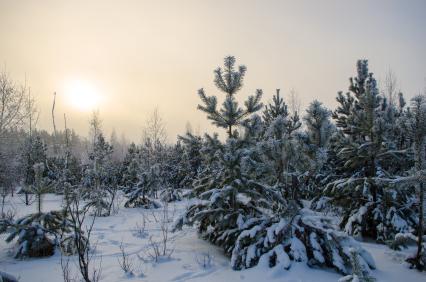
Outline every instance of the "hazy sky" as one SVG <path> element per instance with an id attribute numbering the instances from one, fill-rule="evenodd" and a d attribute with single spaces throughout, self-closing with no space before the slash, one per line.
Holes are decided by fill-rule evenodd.
<path id="1" fill-rule="evenodd" d="M 208 95 L 219 94 L 213 83 L 213 70 L 222 63 L 223 57 L 230 54 L 236 56 L 238 62 L 248 67 L 244 88 L 239 95 L 240 101 L 260 87 L 265 91 L 264 101 L 269 101 L 277 88 L 281 88 L 285 96 L 292 87 L 297 90 L 304 106 L 315 98 L 334 108 L 337 90 L 347 90 L 349 77 L 354 75 L 356 59 L 369 58 L 371 69 L 381 81 L 390 67 L 398 77 L 399 86 L 408 97 L 421 92 L 426 85 L 426 1 L 373 1 L 200 1 L 32 1 L 0 0 L 0 63 L 16 81 L 24 81 L 25 77 L 38 101 L 41 112 L 39 127 L 51 130 L 50 110 L 53 92 L 57 91 L 57 124 L 62 127 L 62 113 L 67 114 L 69 126 L 86 135 L 88 131 L 89 107 L 82 107 L 80 100 L 86 98 L 99 109 L 107 135 L 114 127 L 119 134 L 123 132 L 130 138 L 139 140 L 144 121 L 157 105 L 165 121 L 170 139 L 183 132 L 188 121 L 202 132 L 213 129 L 203 114 L 195 110 L 198 103 L 197 89 L 204 87 Z M 69 98 L 70 94 L 81 98 Z"/>

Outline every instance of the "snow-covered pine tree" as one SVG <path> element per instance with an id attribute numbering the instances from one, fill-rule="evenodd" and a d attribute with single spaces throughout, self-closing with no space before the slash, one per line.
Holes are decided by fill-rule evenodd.
<path id="1" fill-rule="evenodd" d="M 25 193 L 25 204 L 28 205 L 30 204 L 29 197 L 30 191 L 29 187 L 34 184 L 35 180 L 35 175 L 33 167 L 35 163 L 41 163 L 46 164 L 47 160 L 47 148 L 41 137 L 38 135 L 34 136 L 31 134 L 26 140 L 23 150 L 22 158 L 22 162 L 24 174 L 24 187 L 18 193 Z M 47 170 L 46 173 L 44 176 L 47 176 Z"/>
<path id="2" fill-rule="evenodd" d="M 229 138 L 234 137 L 236 132 L 232 131 L 253 113 L 259 110 L 262 106 L 261 101 L 262 92 L 259 88 L 254 96 L 249 96 L 247 101 L 244 104 L 246 108 L 241 108 L 236 100 L 235 95 L 243 86 L 243 81 L 246 71 L 246 67 L 242 65 L 238 67 L 238 70 L 235 70 L 235 59 L 232 55 L 224 58 L 224 69 L 219 67 L 214 71 L 215 75 L 214 82 L 218 89 L 226 94 L 226 96 L 221 109 L 217 109 L 217 98 L 214 96 L 206 96 L 203 88 L 199 89 L 198 93 L 204 105 L 198 105 L 198 109 L 206 113 L 209 120 L 217 126 L 226 129 Z"/>
<path id="3" fill-rule="evenodd" d="M 206 135 L 201 152 L 203 159 L 202 168 L 193 185 L 192 195 L 197 198 L 175 224 L 175 229 L 179 229 L 185 224 L 196 225 L 201 236 L 219 246 L 231 257 L 231 264 L 234 270 L 253 267 L 258 264 L 288 269 L 291 265 L 291 261 L 303 261 L 311 265 L 332 267 L 344 274 L 350 273 L 351 268 L 349 248 L 354 248 L 366 266 L 374 268 L 374 262 L 369 254 L 352 238 L 341 232 L 336 231 L 331 219 L 305 209 L 301 209 L 291 201 L 286 201 L 276 187 L 268 184 L 270 175 L 275 175 L 278 179 L 280 173 L 276 174 L 275 158 L 272 158 L 272 165 L 260 158 L 261 154 L 256 152 L 259 138 L 257 129 L 262 123 L 259 117 L 254 115 L 241 123 L 246 127 L 245 136 L 238 137 L 233 133 L 223 145 L 216 136 Z M 289 131 L 285 124 L 285 117 L 279 116 L 272 121 L 268 129 L 269 143 L 280 143 L 273 155 L 278 158 L 282 153 L 288 138 L 292 141 L 293 130 Z M 295 166 L 296 160 L 292 160 L 291 164 Z M 285 176 L 286 170 L 281 169 Z M 211 102 L 216 97 L 210 97 Z"/>
<path id="4" fill-rule="evenodd" d="M 116 185 L 116 183 L 110 183 L 114 175 L 111 174 L 112 166 L 111 156 L 113 151 L 112 147 L 105 139 L 102 133 L 98 132 L 94 141 L 92 150 L 89 154 L 89 163 L 85 171 L 84 185 L 86 188 L 85 198 L 88 198 L 88 205 L 92 206 L 96 215 L 99 216 L 107 216 L 109 213 L 110 202 L 108 190 L 109 185 Z"/>
<path id="5" fill-rule="evenodd" d="M 309 144 L 316 147 L 315 149 L 324 148 L 326 147 L 330 138 L 333 133 L 333 126 L 329 118 L 331 117 L 331 111 L 324 107 L 320 101 L 314 100 L 307 108 L 305 116 L 303 117 L 306 127 L 307 134 L 309 139 Z"/>
<path id="6" fill-rule="evenodd" d="M 263 173 L 263 183 L 273 186 L 282 194 L 285 199 L 298 201 L 300 199 L 299 182 L 298 178 L 303 173 L 303 169 L 306 164 L 306 159 L 302 151 L 299 140 L 295 136 L 293 127 L 289 130 L 288 124 L 293 122 L 288 120 L 286 116 L 279 116 L 272 120 L 270 124 L 266 129 L 263 140 L 257 143 L 257 148 L 260 159 L 260 166 L 254 167 L 262 167 L 266 172 Z"/>
<path id="7" fill-rule="evenodd" d="M 290 136 L 297 130 L 301 127 L 301 124 L 299 116 L 296 110 L 291 116 L 288 110 L 288 106 L 280 96 L 280 89 L 277 89 L 272 102 L 265 106 L 262 117 L 264 122 L 267 127 L 271 125 L 271 124 L 276 118 L 281 117 L 285 121 L 284 128 L 287 135 Z"/>
<path id="8" fill-rule="evenodd" d="M 157 165 L 153 165 L 148 171 L 144 170 L 138 172 L 138 183 L 134 186 L 126 190 L 126 196 L 127 200 L 124 205 L 127 208 L 142 207 L 147 209 L 154 208 L 158 208 L 162 206 L 156 201 L 150 198 L 149 196 L 153 196 L 155 191 L 157 191 L 159 184 L 159 168 Z"/>
<path id="9" fill-rule="evenodd" d="M 280 89 L 276 89 L 276 94 L 273 96 L 272 103 L 265 105 L 265 109 L 264 109 L 262 118 L 266 125 L 270 125 L 270 124 L 273 120 L 279 116 L 286 118 L 289 114 L 287 105 L 282 97 L 280 97 Z"/>
<path id="10" fill-rule="evenodd" d="M 168 146 L 164 164 L 162 168 L 164 170 L 161 177 L 164 177 L 165 189 L 161 193 L 161 201 L 167 202 L 180 201 L 182 192 L 181 190 L 182 186 L 182 183 L 186 176 L 187 171 L 186 167 L 186 163 L 184 159 L 184 149 L 181 144 L 179 140 L 174 146 Z"/>
<path id="11" fill-rule="evenodd" d="M 414 155 L 414 165 L 408 172 L 408 176 L 398 177 L 394 177 L 390 182 L 396 186 L 399 191 L 411 190 L 414 186 L 418 192 L 418 201 L 417 199 L 419 210 L 418 225 L 415 231 L 417 237 L 416 237 L 409 233 L 403 234 L 396 234 L 398 235 L 392 243 L 396 248 L 405 243 L 406 239 L 415 241 L 417 245 L 417 250 L 416 254 L 407 258 L 407 261 L 413 266 L 420 270 L 426 270 L 426 244 L 424 241 L 425 228 L 426 198 L 425 192 L 426 172 L 426 96 L 422 95 L 418 95 L 412 99 L 411 113 L 409 117 L 406 121 L 406 125 L 408 138 L 411 142 Z"/>
<path id="12" fill-rule="evenodd" d="M 360 59 L 357 63 L 357 77 L 350 79 L 349 93 L 344 94 L 339 91 L 337 99 L 339 105 L 333 115 L 338 131 L 331 145 L 335 159 L 331 165 L 336 168 L 335 179 L 326 186 L 325 193 L 331 197 L 335 204 L 341 207 L 344 215 L 340 226 L 349 234 L 361 236 L 366 236 L 379 240 L 387 240 L 399 232 L 409 231 L 414 225 L 416 221 L 413 207 L 412 194 L 390 189 L 380 180 L 395 173 L 401 167 L 393 165 L 395 159 L 405 160 L 407 154 L 405 150 L 395 150 L 393 137 L 389 135 L 387 131 L 388 125 L 385 118 L 386 104 L 379 94 L 375 79 L 368 69 L 368 62 Z"/>
<path id="13" fill-rule="evenodd" d="M 51 184 L 51 182 L 45 177 L 43 175 L 45 171 L 45 165 L 42 163 L 37 163 L 33 165 L 34 175 L 34 183 L 30 186 L 30 190 L 34 195 L 35 193 L 37 204 L 37 212 L 40 213 L 42 212 L 42 200 L 43 195 L 49 192 Z"/>
<path id="14" fill-rule="evenodd" d="M 361 263 L 362 259 L 362 257 L 360 260 L 359 254 L 352 248 L 351 247 L 349 251 L 350 253 L 351 264 L 352 270 L 352 274 L 346 276 L 338 280 L 338 282 L 372 282 L 376 281 L 376 279 L 370 276 L 369 270 L 364 263 Z"/>
<path id="15" fill-rule="evenodd" d="M 137 175 L 139 170 L 139 151 L 136 145 L 132 142 L 129 146 L 128 150 L 126 154 L 122 163 L 121 172 L 122 176 L 120 185 L 121 184 L 124 188 L 124 190 L 130 189 L 136 185 L 138 181 Z"/>
<path id="16" fill-rule="evenodd" d="M 414 172 L 418 175 L 419 205 L 419 218 L 417 234 L 418 238 L 417 247 L 417 251 L 414 262 L 417 268 L 422 270 L 426 269 L 426 245 L 423 241 L 423 237 L 425 233 L 426 217 L 426 195 L 425 191 L 426 186 L 425 181 L 426 183 L 426 96 L 422 95 L 412 98 L 412 107 L 414 115 L 414 121 L 412 127 L 412 132 L 414 144 L 415 165 Z"/>
<path id="17" fill-rule="evenodd" d="M 328 176 L 331 169 L 327 164 L 329 146 L 329 141 L 335 130 L 335 126 L 330 122 L 331 115 L 331 111 L 324 107 L 321 102 L 315 100 L 310 103 L 303 118 L 306 128 L 303 135 L 301 135 L 303 142 L 302 146 L 305 156 L 309 159 L 307 170 L 300 180 L 304 187 L 302 190 L 307 198 L 311 199 L 318 195 L 318 189 L 322 189 L 322 185 Z"/>
<path id="18" fill-rule="evenodd" d="M 191 133 L 187 132 L 184 136 L 177 136 L 182 145 L 183 151 L 183 158 L 181 166 L 182 172 L 184 176 L 179 185 L 184 188 L 190 188 L 194 179 L 195 179 L 201 167 L 202 163 L 202 157 L 200 153 L 202 146 L 202 138 Z"/>

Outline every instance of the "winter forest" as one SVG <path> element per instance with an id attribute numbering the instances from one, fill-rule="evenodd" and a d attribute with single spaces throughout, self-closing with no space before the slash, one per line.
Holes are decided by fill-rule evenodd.
<path id="1" fill-rule="evenodd" d="M 199 124 L 195 118 L 176 136 L 171 136 L 161 103 L 149 109 L 147 119 L 135 121 L 141 129 L 141 138 L 135 141 L 110 130 L 111 113 L 97 108 L 97 100 L 81 87 L 74 91 L 79 106 L 87 111 L 86 133 L 72 126 L 77 115 L 64 111 L 62 91 L 53 92 L 48 101 L 38 99 L 27 80 L 16 79 L 5 67 L 0 67 L 0 282 L 29 281 L 100 282 L 149 281 L 288 281 L 319 282 L 426 281 L 426 84 L 420 86 L 421 92 L 409 93 L 399 84 L 398 69 L 377 76 L 376 67 L 388 63 L 362 56 L 338 70 L 351 69 L 347 79 L 337 82 L 345 88 L 333 90 L 333 107 L 319 94 L 323 88 L 306 75 L 302 83 L 319 89 L 302 103 L 297 91 L 288 91 L 285 85 L 274 85 L 275 91 L 263 87 L 256 68 L 272 77 L 273 56 L 265 53 L 250 57 L 231 40 L 230 46 L 241 53 L 223 53 L 214 59 L 216 68 L 201 67 L 186 77 L 202 88 L 192 88 L 191 99 L 182 98 L 184 105 L 176 103 L 177 113 L 196 112 L 210 127 L 193 129 Z M 156 87 L 171 83 L 161 81 L 176 68 L 183 73 L 190 72 L 167 58 L 168 70 L 152 68 L 145 73 L 148 78 L 157 77 Z M 159 44 L 158 52 L 175 48 L 184 61 L 189 59 L 176 40 L 175 45 Z M 155 31 L 146 42 L 168 36 Z M 264 64 L 252 66 L 242 60 L 248 57 Z M 126 35 L 122 32 L 114 37 L 114 42 L 122 43 Z M 209 76 L 209 84 L 198 80 L 200 72 Z M 204 39 L 213 35 L 206 31 L 199 33 L 187 27 Z M 132 66 L 148 62 L 131 57 Z M 89 56 L 103 56 L 103 46 Z M 209 13 L 218 13 L 212 8 L 202 15 L 210 22 Z M 126 59 L 126 49 L 120 45 L 120 58 Z M 0 35 L 4 33 L 1 17 L 6 13 L 0 11 Z M 331 64 L 338 64 L 342 57 L 337 53 Z M 149 98 L 140 95 L 141 105 Z M 130 70 L 123 75 L 131 77 L 135 74 Z M 33 80 L 43 80 L 42 76 L 33 75 Z M 179 76 L 177 84 L 187 82 Z M 108 32 L 114 33 L 114 27 L 108 26 Z M 91 48 L 89 44 L 73 48 Z M 312 69 L 319 61 L 311 60 Z M 42 64 L 52 66 L 47 58 Z M 193 58 L 187 64 L 198 64 Z M 398 56 L 411 56 L 401 51 Z M 194 54 L 199 61 L 205 58 Z M 320 78 L 329 74 L 326 69 Z M 285 28 L 274 23 L 274 28 Z M 5 52 L 0 43 L 0 53 Z"/>
<path id="2" fill-rule="evenodd" d="M 121 210 L 134 209 L 140 212 L 131 214 L 137 221 L 134 226 L 127 227 L 145 249 L 139 252 L 128 252 L 125 247 L 128 241 L 123 239 L 117 247 L 117 264 L 128 277 L 145 275 L 135 261 L 145 264 L 173 261 L 179 254 L 174 252 L 181 232 L 189 228 L 196 230 L 200 238 L 220 248 L 222 254 L 229 259 L 229 268 L 237 272 L 248 268 L 288 270 L 295 264 L 303 264 L 313 269 L 326 268 L 343 275 L 338 281 L 375 281 L 376 260 L 360 241 L 379 245 L 392 250 L 409 250 L 403 262 L 412 272 L 425 270 L 426 259 L 424 226 L 426 201 L 423 184 L 425 179 L 426 96 L 419 95 L 406 102 L 403 93 L 396 93 L 390 80 L 380 90 L 366 60 L 357 61 L 347 91 L 337 93 L 338 108 L 331 110 L 315 99 L 304 111 L 299 112 L 284 102 L 282 93 L 277 89 L 272 101 L 264 104 L 261 89 L 241 103 L 238 98 L 247 70 L 245 66 L 237 64 L 235 57 L 227 56 L 223 65 L 214 71 L 214 83 L 220 93 L 210 96 L 201 88 L 197 91 L 201 102 L 197 107 L 218 129 L 227 132 L 223 141 L 215 133 L 199 136 L 189 130 L 178 137 L 176 144 L 167 144 L 164 140 L 164 127 L 158 112 L 154 112 L 145 129 L 143 141 L 139 144 L 132 143 L 123 151 L 123 146 L 114 136 L 109 140 L 103 135 L 101 118 L 95 111 L 90 122 L 90 139 L 84 140 L 67 128 L 50 133 L 39 131 L 32 124 L 37 111 L 26 90 L 14 84 L 5 73 L 0 78 L 2 105 L 1 134 L 1 214 L 0 229 L 8 246 L 7 251 L 17 260 L 55 256 L 59 260 L 63 280 L 103 281 L 103 264 L 97 256 L 96 224 L 105 218 L 117 217 Z M 195 259 L 204 268 L 212 267 L 213 255 L 207 251 Z M 50 210 L 46 201 L 52 197 L 60 201 L 56 209 Z M 23 204 L 29 213 L 21 214 L 11 202 Z M 151 234 L 149 226 L 155 222 L 160 233 Z M 2 281 L 18 281 L 5 273 Z M 78 262 L 76 267 L 71 266 L 71 260 Z M 55 115 L 53 101 L 52 114 L 53 123 Z"/>

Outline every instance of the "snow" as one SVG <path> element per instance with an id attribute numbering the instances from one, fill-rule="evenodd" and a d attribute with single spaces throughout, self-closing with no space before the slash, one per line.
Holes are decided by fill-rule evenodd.
<path id="1" fill-rule="evenodd" d="M 94 227 L 92 239 L 96 246 L 94 265 L 102 265 L 102 281 L 107 282 L 140 281 L 172 281 L 176 282 L 185 281 L 248 281 L 278 281 L 319 282 L 338 281 L 342 276 L 330 270 L 310 268 L 303 262 L 289 262 L 284 251 L 279 253 L 279 249 L 274 249 L 277 253 L 280 263 L 271 270 L 266 261 L 260 262 L 258 266 L 247 270 L 237 271 L 232 270 L 230 266 L 230 259 L 224 255 L 222 250 L 199 238 L 194 228 L 185 228 L 181 231 L 172 234 L 174 251 L 170 258 L 162 258 L 157 263 L 147 260 L 146 255 L 149 237 L 159 238 L 160 230 L 159 224 L 153 220 L 152 213 L 162 212 L 135 208 L 121 208 L 118 213 L 109 217 L 97 218 Z M 0 239 L 0 270 L 19 277 L 21 281 L 43 282 L 62 281 L 60 261 L 61 257 L 58 250 L 53 257 L 22 260 L 15 260 L 10 253 L 13 244 L 7 244 L 4 240 L 7 234 L 1 234 Z M 394 251 L 385 246 L 371 243 L 361 243 L 372 255 L 378 268 L 371 273 L 379 281 L 426 281 L 426 273 L 420 273 L 415 270 L 408 269 L 403 262 L 404 256 L 415 250 Z M 118 259 L 121 255 L 119 248 L 121 242 L 135 265 L 134 276 L 130 276 L 124 273 L 119 266 Z M 35 211 L 35 206 L 26 207 L 16 195 L 9 206 L 15 207 L 19 217 Z M 61 202 L 61 196 L 46 195 L 43 207 L 44 211 L 59 209 Z M 148 236 L 141 238 L 137 236 L 134 231 L 136 224 L 142 220 L 142 214 L 146 215 L 146 231 Z M 176 210 L 173 216 L 177 217 L 184 212 L 187 201 L 168 204 L 172 211 Z M 198 263 L 199 258 L 207 253 L 211 255 L 211 264 L 204 267 Z M 71 257 L 70 266 L 76 275 L 75 257 Z M 292 241 L 292 246 L 296 247 L 297 243 Z"/>

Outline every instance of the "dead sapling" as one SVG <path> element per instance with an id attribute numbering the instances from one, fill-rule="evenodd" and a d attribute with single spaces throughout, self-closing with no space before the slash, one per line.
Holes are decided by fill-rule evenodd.
<path id="1" fill-rule="evenodd" d="M 134 276 L 134 262 L 133 260 L 128 253 L 126 253 L 123 243 L 122 241 L 119 246 L 121 255 L 118 259 L 118 262 L 121 268 L 127 276 Z"/>

